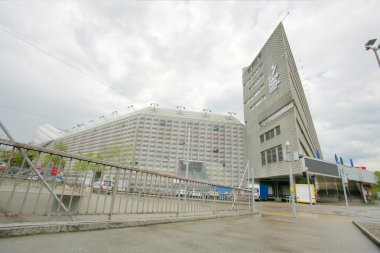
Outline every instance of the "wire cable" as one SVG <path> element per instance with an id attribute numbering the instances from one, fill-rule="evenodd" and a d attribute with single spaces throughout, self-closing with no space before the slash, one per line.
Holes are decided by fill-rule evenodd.
<path id="1" fill-rule="evenodd" d="M 113 90 L 121 95 L 126 98 L 129 99 L 124 93 L 114 88 L 109 84 L 103 81 L 97 77 L 87 72 L 82 70 L 58 57 L 48 51 L 37 46 L 21 37 L 10 31 L 1 26 L 0 25 L 0 30 L 6 33 L 16 39 L 46 55 L 74 70 L 86 76 L 100 84 L 107 87 L 108 88 Z"/>
<path id="2" fill-rule="evenodd" d="M 3 108 L 10 110 L 12 110 L 17 111 L 34 115 L 40 116 L 57 120 L 72 124 L 75 124 L 75 122 L 70 121 L 63 119 L 58 118 L 51 116 L 46 115 L 38 113 L 25 110 L 16 108 L 14 107 L 2 105 L 0 103 L 0 107 Z"/>

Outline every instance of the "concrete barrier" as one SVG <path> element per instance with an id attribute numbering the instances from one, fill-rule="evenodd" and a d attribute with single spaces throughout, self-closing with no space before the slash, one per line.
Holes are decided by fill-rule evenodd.
<path id="1" fill-rule="evenodd" d="M 360 230 L 373 242 L 379 247 L 380 247 L 380 242 L 379 238 L 378 238 L 365 228 L 356 221 L 354 220 L 352 221 L 354 225 L 356 225 L 359 229 Z"/>
<path id="2" fill-rule="evenodd" d="M 259 213 L 243 213 L 225 214 L 211 215 L 176 217 L 155 218 L 149 219 L 137 219 L 122 221 L 92 221 L 70 222 L 59 222 L 52 224 L 47 222 L 21 225 L 19 224 L 8 224 L 0 226 L 0 238 L 20 236 L 41 234 L 50 233 L 70 232 L 74 232 L 106 229 L 115 228 L 122 228 L 131 227 L 152 225 L 169 223 L 180 222 L 185 222 L 228 217 L 257 214 Z"/>

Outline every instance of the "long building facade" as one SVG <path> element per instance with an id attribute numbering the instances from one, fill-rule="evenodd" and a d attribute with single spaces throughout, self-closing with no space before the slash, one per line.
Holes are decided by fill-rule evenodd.
<path id="1" fill-rule="evenodd" d="M 55 143 L 62 142 L 68 147 L 68 152 L 96 157 L 127 165 L 181 176 L 185 176 L 186 161 L 189 160 L 189 176 L 219 184 L 230 186 L 238 186 L 246 165 L 245 132 L 245 126 L 231 115 L 223 115 L 148 107 L 144 109 L 107 121 L 67 134 L 49 143 L 48 147 L 54 147 Z M 189 135 L 190 130 L 190 142 L 188 142 Z"/>
<path id="2" fill-rule="evenodd" d="M 321 154 L 321 150 L 301 82 L 282 23 L 280 23 L 250 65 L 243 69 L 243 91 L 244 113 L 247 135 L 247 146 L 248 158 L 254 168 L 255 177 L 261 181 L 266 179 L 273 180 L 275 190 L 279 195 L 280 187 L 276 181 L 287 180 L 289 173 L 286 157 L 286 145 L 288 141 L 291 154 L 292 168 L 296 176 L 302 173 L 301 162 L 293 159 L 294 152 L 304 154 L 310 157 L 316 157 L 317 153 Z M 286 190 L 282 190 L 284 195 Z"/>

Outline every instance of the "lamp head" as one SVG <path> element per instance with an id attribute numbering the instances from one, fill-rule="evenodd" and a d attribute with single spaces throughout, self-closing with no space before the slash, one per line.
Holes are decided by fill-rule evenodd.
<path id="1" fill-rule="evenodd" d="M 366 50 L 367 50 L 371 49 L 374 44 L 375 43 L 377 39 L 373 39 L 369 40 L 366 44 L 365 42 L 365 46 Z"/>

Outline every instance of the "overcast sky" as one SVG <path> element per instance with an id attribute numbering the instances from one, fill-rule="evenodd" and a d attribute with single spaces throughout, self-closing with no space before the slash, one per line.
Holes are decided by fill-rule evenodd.
<path id="1" fill-rule="evenodd" d="M 0 1 L 0 119 L 19 142 L 30 142 L 35 129 L 42 124 L 49 123 L 61 129 L 71 129 L 74 125 L 94 120 L 99 122 L 101 114 L 109 118 L 115 110 L 122 114 L 128 113 L 127 106 L 133 104 L 136 109 L 144 108 L 154 101 L 164 108 L 174 108 L 178 105 L 184 105 L 188 110 L 199 111 L 207 107 L 214 113 L 236 112 L 239 119 L 243 122 L 242 68 L 250 64 L 275 28 L 289 10 L 290 14 L 283 23 L 297 64 L 325 159 L 333 161 L 335 152 L 348 164 L 350 156 L 356 165 L 366 166 L 371 170 L 380 170 L 380 71 L 373 52 L 364 50 L 364 43 L 369 39 L 380 38 L 380 1 L 343 0 L 339 1 L 253 1 L 222 2 L 200 1 L 144 1 L 140 2 L 106 1 Z M 58 60 L 14 37 L 10 33 L 54 55 Z M 91 77 L 79 71 L 89 73 Z"/>

